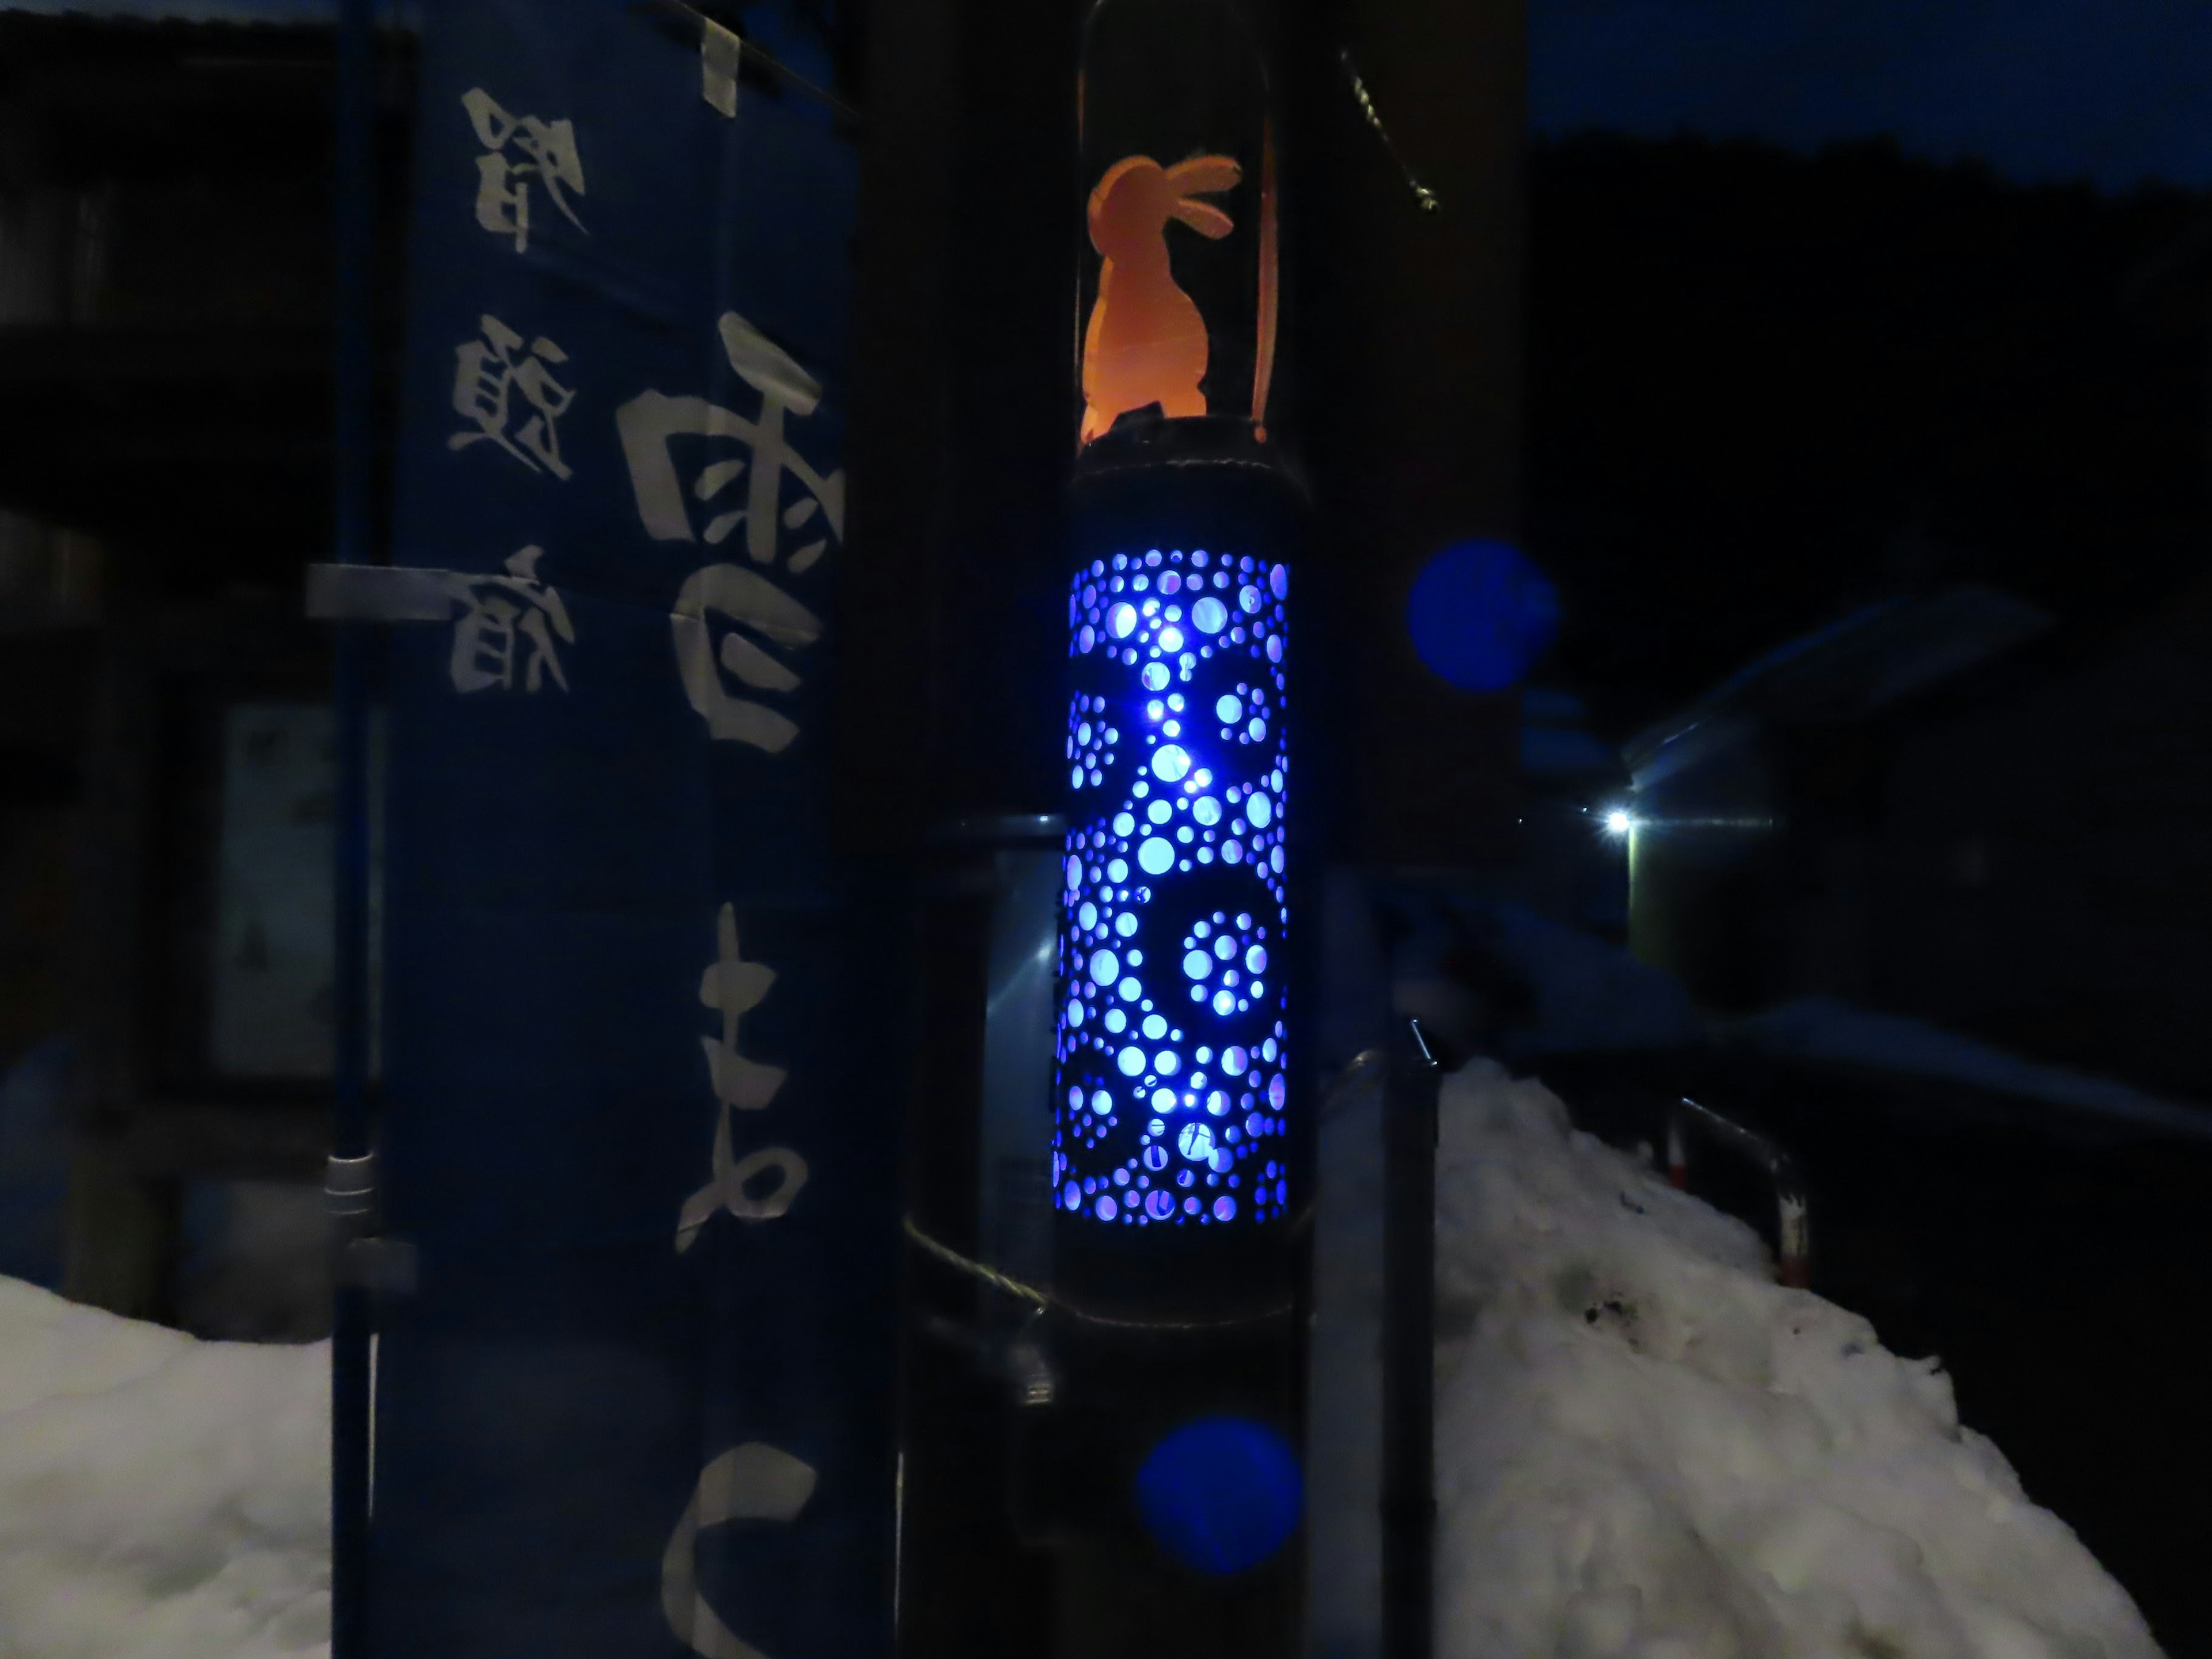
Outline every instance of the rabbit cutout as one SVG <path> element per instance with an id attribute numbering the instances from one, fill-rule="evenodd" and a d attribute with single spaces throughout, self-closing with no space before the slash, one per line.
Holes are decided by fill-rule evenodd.
<path id="1" fill-rule="evenodd" d="M 1227 235 L 1234 227 L 1225 212 L 1194 198 L 1232 188 L 1241 180 L 1241 168 L 1234 158 L 1200 155 L 1165 168 L 1146 155 L 1127 156 L 1108 169 L 1090 197 L 1087 218 L 1092 243 L 1103 259 L 1097 290 L 1085 332 L 1081 379 L 1086 404 L 1079 441 L 1085 444 L 1107 431 L 1121 414 L 1157 404 L 1168 418 L 1205 415 L 1207 403 L 1199 388 L 1208 365 L 1209 344 L 1206 323 L 1196 305 L 1175 281 L 1166 242 L 1165 227 L 1171 217 L 1214 240 Z"/>

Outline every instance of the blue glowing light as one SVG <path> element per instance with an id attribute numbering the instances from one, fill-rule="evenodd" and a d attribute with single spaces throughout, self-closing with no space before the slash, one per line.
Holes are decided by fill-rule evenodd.
<path id="1" fill-rule="evenodd" d="M 1280 1432 L 1251 1419 L 1221 1415 L 1201 1419 L 1172 1431 L 1152 1448 L 1141 1464 L 1134 1484 L 1139 1512 L 1151 1537 L 1172 1559 L 1200 1572 L 1226 1576 L 1258 1565 L 1274 1555 L 1294 1534 L 1303 1509 L 1303 1481 L 1296 1453 Z M 1216 1200 L 1214 1209 L 1224 1220 L 1236 1213 L 1234 1201 L 1224 1196 Z"/>
<path id="2" fill-rule="evenodd" d="M 1431 671 L 1455 687 L 1472 691 L 1499 691 L 1516 684 L 1548 649 L 1559 630 L 1562 613 L 1558 593 L 1551 581 L 1518 550 L 1501 541 L 1474 540 L 1453 543 L 1432 556 L 1417 577 L 1407 601 L 1407 623 L 1418 656 Z"/>
<path id="3" fill-rule="evenodd" d="M 1289 758 L 1283 732 L 1287 569 L 1250 556 L 1157 550 L 1094 561 L 1073 581 L 1070 651 L 1076 684 L 1066 729 L 1070 769 L 1066 890 L 1061 914 L 1054 1179 L 1062 1208 L 1115 1226 L 1275 1220 L 1285 1212 L 1285 1123 L 1268 1104 L 1286 1096 L 1284 990 L 1259 977 L 1286 933 L 1282 816 Z"/>

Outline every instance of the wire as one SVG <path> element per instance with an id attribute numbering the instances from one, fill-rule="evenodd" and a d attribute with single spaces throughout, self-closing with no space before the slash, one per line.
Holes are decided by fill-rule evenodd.
<path id="1" fill-rule="evenodd" d="M 1354 98 L 1365 119 L 1380 140 L 1424 213 L 1435 213 L 1441 204 L 1435 193 L 1421 184 L 1406 163 L 1380 117 L 1370 94 L 1352 63 L 1348 49 L 1340 49 L 1340 61 Z"/>
<path id="2" fill-rule="evenodd" d="M 1288 1317 L 1295 1311 L 1291 1304 L 1285 1303 L 1244 1315 L 1211 1320 L 1147 1320 L 1124 1318 L 1102 1314 L 1070 1304 L 1048 1289 L 1032 1285 L 966 1256 L 929 1235 L 908 1214 L 902 1222 L 906 1236 L 939 1261 L 1042 1311 L 1058 1311 L 1084 1323 L 1121 1329 L 1164 1331 L 1192 1331 L 1233 1328 Z"/>
<path id="3" fill-rule="evenodd" d="M 1052 1306 L 1054 1300 L 1050 1293 L 963 1255 L 924 1232 L 910 1215 L 904 1218 L 904 1231 L 908 1237 L 935 1258 L 1021 1301 L 1025 1301 L 1041 1310 Z"/>

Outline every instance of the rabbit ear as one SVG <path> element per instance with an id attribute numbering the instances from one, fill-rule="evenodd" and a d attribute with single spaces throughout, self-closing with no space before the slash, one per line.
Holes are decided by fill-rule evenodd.
<path id="1" fill-rule="evenodd" d="M 1173 216 L 1211 240 L 1219 240 L 1228 235 L 1234 228 L 1233 222 L 1225 213 L 1209 204 L 1186 199 L 1176 200 L 1169 210 Z"/>
<path id="2" fill-rule="evenodd" d="M 1200 155 L 1179 162 L 1166 170 L 1166 178 L 1173 192 L 1180 197 L 1216 192 L 1234 187 L 1242 179 L 1241 167 L 1234 158 L 1218 155 Z"/>

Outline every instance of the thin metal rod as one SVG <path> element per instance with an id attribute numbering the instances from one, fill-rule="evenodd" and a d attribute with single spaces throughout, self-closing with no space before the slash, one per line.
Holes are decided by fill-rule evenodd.
<path id="1" fill-rule="evenodd" d="M 1809 1285 L 1809 1206 L 1803 1178 L 1793 1156 L 1778 1143 L 1685 1096 L 1670 1113 L 1668 1126 L 1668 1163 L 1670 1182 L 1679 1189 L 1687 1190 L 1688 1145 L 1692 1133 L 1738 1154 L 1765 1173 L 1775 1198 L 1778 1231 L 1778 1279 L 1784 1285 L 1802 1289 Z"/>
<path id="2" fill-rule="evenodd" d="M 1383 1121 L 1385 1170 L 1382 1522 L 1382 1659 L 1429 1659 L 1433 1645 L 1433 1541 L 1435 1515 L 1433 1468 L 1435 1176 L 1440 1069 L 1418 1020 L 1410 1020 L 1390 1047 Z"/>
<path id="3" fill-rule="evenodd" d="M 334 551 L 339 563 L 368 563 L 373 534 L 373 261 L 374 248 L 375 0 L 341 0 L 337 23 L 335 154 Z M 333 1158 L 358 1159 L 371 1150 L 368 1113 L 368 675 L 363 623 L 339 623 L 335 633 L 334 1097 L 331 1130 Z M 331 1659 L 366 1659 L 370 1410 L 371 1312 L 368 1290 L 342 1279 L 334 1297 L 331 1411 Z"/>

